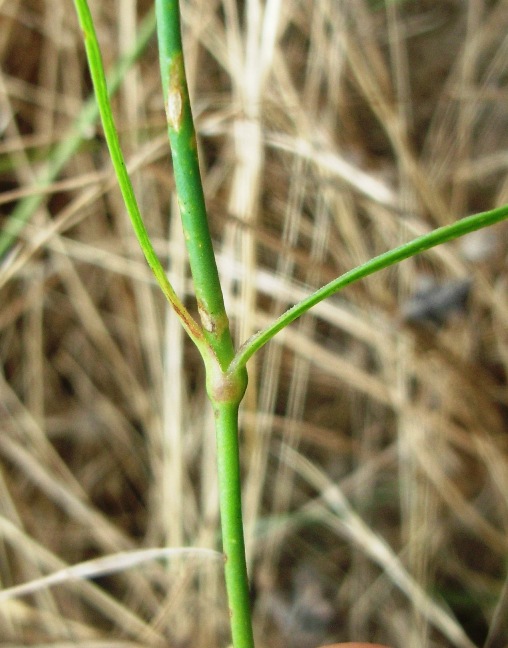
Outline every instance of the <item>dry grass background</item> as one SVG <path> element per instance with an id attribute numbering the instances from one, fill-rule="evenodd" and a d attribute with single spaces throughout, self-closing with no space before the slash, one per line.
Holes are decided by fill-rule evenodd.
<path id="1" fill-rule="evenodd" d="M 325 303 L 277 338 L 250 366 L 250 384 L 242 414 L 245 519 L 258 648 L 313 648 L 325 640 L 375 640 L 398 648 L 508 646 L 508 418 L 506 382 L 508 361 L 507 230 L 501 225 L 372 277 Z M 508 4 L 502 0 L 371 2 L 359 0 L 186 0 L 183 11 L 189 74 L 199 132 L 207 197 L 227 302 L 239 342 L 309 291 L 374 254 L 458 217 L 508 202 L 508 39 Z M 101 131 L 91 129 L 0 266 L 0 580 L 5 589 L 40 578 L 71 565 L 136 549 L 185 546 L 219 549 L 213 424 L 203 389 L 203 370 L 146 269 L 114 182 Z M 0 602 L 0 646 L 212 648 L 229 645 L 221 560 L 209 553 L 191 552 L 83 580 L 72 579 Z M 71 0 L 0 0 L 0 201 L 4 226 L 17 200 L 37 191 L 36 181 L 57 143 L 66 138 L 91 89 Z M 154 41 L 126 77 L 113 105 L 143 214 L 176 288 L 193 307 L 185 254 L 175 204 Z M 134 42 L 138 19 L 151 8 L 148 0 L 91 1 L 108 68 Z M 471 290 L 463 307 L 446 310 L 439 324 L 407 320 L 414 293 L 430 280 L 449 287 L 468 280 Z"/>

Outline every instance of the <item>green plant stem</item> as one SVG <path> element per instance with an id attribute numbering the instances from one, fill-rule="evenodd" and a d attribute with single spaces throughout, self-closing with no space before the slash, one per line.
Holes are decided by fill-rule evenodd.
<path id="1" fill-rule="evenodd" d="M 280 331 L 317 304 L 347 286 L 359 280 L 429 249 L 501 221 L 508 217 L 508 204 L 501 207 L 464 218 L 450 225 L 444 226 L 378 256 L 338 277 L 286 311 L 269 326 L 250 337 L 237 352 L 230 366 L 230 371 L 234 372 L 245 366 L 250 357 L 276 335 Z"/>
<path id="2" fill-rule="evenodd" d="M 99 46 L 87 0 L 74 0 L 84 36 L 88 62 L 107 143 L 124 201 L 140 244 L 151 268 L 164 293 L 177 313 L 184 327 L 200 351 L 205 363 L 208 393 L 214 409 L 216 424 L 221 502 L 221 518 L 226 565 L 225 569 L 234 648 L 254 648 L 241 509 L 240 467 L 238 443 L 238 407 L 247 386 L 247 372 L 243 367 L 233 372 L 227 371 L 234 352 L 207 221 L 197 155 L 196 141 L 184 71 L 181 44 L 178 3 L 170 0 L 156 4 L 161 50 L 161 67 L 179 203 L 203 328 L 191 317 L 173 290 L 156 255 L 144 226 L 125 165 L 112 115 Z"/>
<path id="3" fill-rule="evenodd" d="M 231 373 L 229 366 L 234 356 L 234 349 L 210 234 L 199 167 L 196 136 L 193 120 L 185 71 L 181 35 L 179 0 L 156 0 L 156 10 L 162 84 L 179 206 L 195 289 L 198 309 L 209 349 L 203 355 L 206 369 L 207 389 L 215 414 L 222 537 L 225 557 L 225 575 L 228 598 L 232 639 L 234 648 L 254 648 L 249 592 L 244 543 L 238 438 L 238 409 L 247 384 L 247 374 L 244 366 Z"/>
<path id="4" fill-rule="evenodd" d="M 245 553 L 241 501 L 241 487 L 238 438 L 238 403 L 222 403 L 214 406 L 217 440 L 218 473 L 219 487 L 223 550 L 225 558 L 225 575 L 229 604 L 230 622 L 233 646 L 237 648 L 254 648 L 247 571 Z"/>
<path id="5" fill-rule="evenodd" d="M 234 354 L 233 345 L 209 229 L 208 221 L 199 167 L 196 136 L 193 121 L 183 58 L 179 4 L 178 0 L 156 0 L 157 27 L 162 84 L 179 206 L 199 312 L 206 337 L 223 370 L 227 368 Z"/>
<path id="6" fill-rule="evenodd" d="M 175 292 L 153 247 L 143 222 L 128 173 L 120 146 L 118 135 L 113 118 L 100 50 L 92 17 L 86 0 L 74 0 L 80 24 L 83 31 L 88 62 L 96 99 L 109 151 L 125 204 L 135 232 L 146 259 L 155 277 L 167 299 L 172 305 L 187 332 L 199 348 L 203 351 L 203 333 L 201 328 L 189 313 Z"/>
<path id="7" fill-rule="evenodd" d="M 77 150 L 87 135 L 91 126 L 96 122 L 99 115 L 99 110 L 94 93 L 86 102 L 73 125 L 69 134 L 59 143 L 51 154 L 45 168 L 37 179 L 37 184 L 41 189 L 47 187 L 57 177 L 67 161 Z M 107 86 L 109 97 L 114 95 L 126 73 L 145 49 L 155 30 L 155 12 L 151 9 L 146 15 L 140 25 L 136 41 L 130 51 L 118 61 L 108 76 Z M 35 194 L 20 200 L 12 212 L 5 226 L 0 233 L 0 258 L 8 251 L 12 244 L 43 200 L 43 194 Z"/>

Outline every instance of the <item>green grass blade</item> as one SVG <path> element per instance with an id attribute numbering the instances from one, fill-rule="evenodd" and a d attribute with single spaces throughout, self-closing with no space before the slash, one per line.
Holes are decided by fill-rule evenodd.
<path id="1" fill-rule="evenodd" d="M 508 217 L 508 204 L 501 207 L 464 218 L 450 225 L 444 226 L 378 256 L 338 277 L 286 311 L 270 325 L 249 338 L 238 351 L 231 365 L 231 372 L 245 366 L 251 356 L 269 341 L 280 331 L 320 302 L 349 285 L 379 271 L 389 267 L 429 249 L 501 221 Z"/>

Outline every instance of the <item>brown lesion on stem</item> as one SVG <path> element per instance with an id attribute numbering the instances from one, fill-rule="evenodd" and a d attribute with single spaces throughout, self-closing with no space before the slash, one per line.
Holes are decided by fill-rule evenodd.
<path id="1" fill-rule="evenodd" d="M 224 312 L 218 315 L 210 313 L 209 310 L 203 300 L 197 299 L 197 304 L 198 310 L 203 327 L 206 332 L 218 339 L 222 337 L 225 332 L 229 329 L 229 319 L 226 313 Z"/>
<path id="2" fill-rule="evenodd" d="M 217 326 L 215 318 L 209 313 L 202 301 L 198 299 L 197 304 L 198 310 L 200 317 L 204 330 L 213 335 L 217 335 Z"/>
<path id="3" fill-rule="evenodd" d="M 169 69 L 168 88 L 166 103 L 165 109 L 168 123 L 171 128 L 178 133 L 182 124 L 185 108 L 188 101 L 187 91 L 185 77 L 183 57 L 180 52 L 172 58 Z"/>
<path id="4" fill-rule="evenodd" d="M 171 302 L 172 307 L 178 317 L 187 329 L 192 338 L 196 340 L 203 340 L 203 330 L 199 326 L 195 320 L 191 317 L 186 309 L 183 309 L 173 302 Z"/>

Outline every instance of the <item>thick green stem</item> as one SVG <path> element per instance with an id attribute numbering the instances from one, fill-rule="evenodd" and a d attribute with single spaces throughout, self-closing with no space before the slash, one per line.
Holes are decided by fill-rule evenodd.
<path id="1" fill-rule="evenodd" d="M 234 354 L 233 346 L 209 229 L 198 159 L 196 135 L 193 122 L 185 71 L 181 37 L 179 4 L 178 0 L 156 0 L 156 14 L 162 84 L 179 206 L 195 289 L 198 308 L 206 337 L 223 370 L 227 368 Z"/>
<path id="2" fill-rule="evenodd" d="M 238 434 L 238 404 L 226 403 L 214 404 L 214 408 L 217 442 L 218 471 L 223 548 L 225 559 L 225 574 L 228 597 L 233 648 L 254 648 L 249 595 L 249 588 L 245 555 L 241 502 L 241 491 Z"/>

